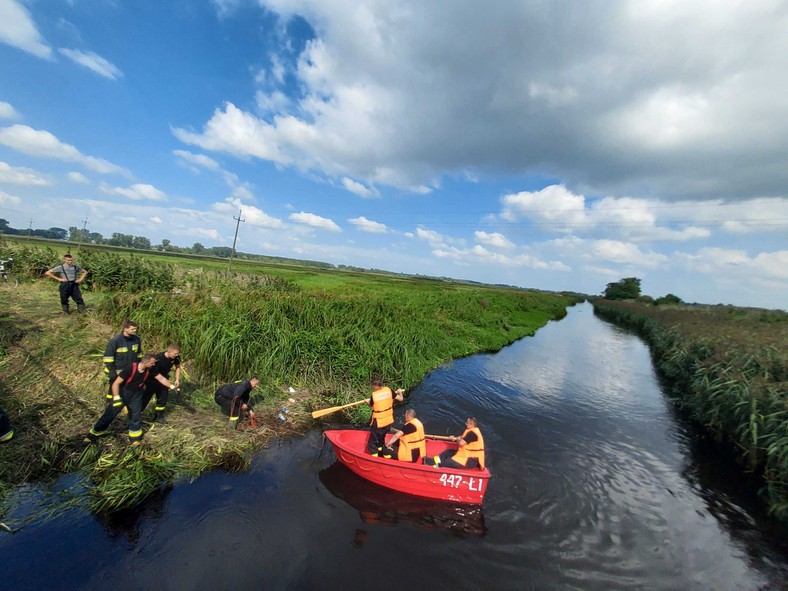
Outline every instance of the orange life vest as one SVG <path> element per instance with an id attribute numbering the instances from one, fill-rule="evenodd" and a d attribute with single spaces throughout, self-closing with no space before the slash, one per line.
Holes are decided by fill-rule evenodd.
<path id="1" fill-rule="evenodd" d="M 385 386 L 372 393 L 372 416 L 370 425 L 375 424 L 379 428 L 386 427 L 394 422 L 393 403 L 393 397 L 391 389 Z"/>
<path id="2" fill-rule="evenodd" d="M 412 433 L 403 434 L 399 439 L 398 456 L 398 460 L 408 462 L 419 461 L 421 458 L 426 456 L 426 445 L 423 425 L 416 417 L 405 424 L 412 424 L 416 430 Z M 418 457 L 414 461 L 412 451 L 418 450 Z"/>
<path id="3" fill-rule="evenodd" d="M 468 459 L 472 458 L 476 458 L 481 468 L 485 468 L 485 459 L 484 442 L 480 430 L 476 428 L 465 430 L 461 437 L 464 441 L 466 435 L 470 432 L 474 432 L 478 440 L 467 443 L 465 446 L 460 446 L 451 459 L 463 466 L 467 464 Z"/>

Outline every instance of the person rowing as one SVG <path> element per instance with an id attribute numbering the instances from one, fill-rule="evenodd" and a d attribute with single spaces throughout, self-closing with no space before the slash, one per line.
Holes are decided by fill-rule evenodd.
<path id="1" fill-rule="evenodd" d="M 424 430 L 423 426 L 420 420 L 416 417 L 415 409 L 409 408 L 405 412 L 405 424 L 402 430 L 394 430 L 394 434 L 385 447 L 393 453 L 399 461 L 419 463 L 426 454 L 426 446 Z"/>
<path id="2" fill-rule="evenodd" d="M 447 449 L 439 455 L 425 458 L 424 463 L 436 467 L 468 469 L 485 467 L 485 456 L 484 441 L 475 416 L 469 416 L 465 423 L 466 428 L 461 436 L 451 436 L 450 440 L 458 443 L 458 449 Z"/>

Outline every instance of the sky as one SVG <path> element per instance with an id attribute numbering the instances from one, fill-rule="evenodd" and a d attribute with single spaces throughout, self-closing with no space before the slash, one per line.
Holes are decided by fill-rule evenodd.
<path id="1" fill-rule="evenodd" d="M 788 3 L 783 0 L 580 0 L 576 1 L 466 0 L 229 0 L 129 2 L 118 0 L 0 0 L 0 216 L 16 228 L 83 227 L 110 237 L 115 231 L 179 245 L 231 246 L 238 226 L 237 251 L 546 290 L 600 294 L 610 282 L 638 276 L 643 293 L 657 298 L 670 293 L 690 302 L 788 309 Z"/>

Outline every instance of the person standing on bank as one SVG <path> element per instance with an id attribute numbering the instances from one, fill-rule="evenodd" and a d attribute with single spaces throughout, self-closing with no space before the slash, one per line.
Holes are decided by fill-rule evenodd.
<path id="1" fill-rule="evenodd" d="M 155 356 L 146 353 L 139 362 L 134 362 L 120 370 L 112 385 L 113 402 L 107 406 L 103 414 L 90 430 L 85 441 L 94 442 L 107 433 L 107 429 L 120 412 L 124 404 L 128 409 L 128 436 L 131 444 L 136 446 L 140 444 L 143 435 L 142 426 L 142 414 L 145 384 L 150 379 L 158 381 L 162 385 L 170 389 L 176 387 L 168 380 L 159 374 L 155 366 Z"/>
<path id="2" fill-rule="evenodd" d="M 422 459 L 426 456 L 426 443 L 423 425 L 420 420 L 416 418 L 416 413 L 414 409 L 408 408 L 405 412 L 405 424 L 402 430 L 394 430 L 394 435 L 385 446 L 396 456 L 399 461 L 421 463 Z"/>
<path id="3" fill-rule="evenodd" d="M 169 380 L 171 371 L 174 366 L 175 374 L 174 386 L 176 389 L 180 386 L 181 362 L 179 345 L 175 344 L 170 344 L 166 350 L 155 355 L 155 367 L 159 375 L 163 376 Z M 156 399 L 156 403 L 154 411 L 154 421 L 162 423 L 166 422 L 164 415 L 170 389 L 166 388 L 157 380 L 148 380 L 145 387 L 145 394 L 143 402 L 143 410 L 147 405 L 155 394 Z"/>
<path id="4" fill-rule="evenodd" d="M 69 298 L 73 299 L 77 306 L 78 312 L 83 313 L 85 309 L 84 301 L 81 294 L 80 285 L 84 280 L 88 273 L 86 269 L 82 268 L 77 265 L 73 264 L 73 257 L 69 252 L 63 256 L 63 263 L 46 271 L 44 275 L 60 282 L 60 294 L 61 308 L 65 314 L 69 314 Z"/>
<path id="5" fill-rule="evenodd" d="M 375 456 L 392 457 L 384 450 L 385 442 L 385 437 L 394 421 L 393 405 L 395 400 L 399 402 L 403 402 L 404 389 L 397 389 L 393 395 L 390 387 L 384 386 L 381 377 L 375 377 L 372 382 L 373 392 L 367 403 L 372 409 L 372 415 L 370 425 L 370 436 L 368 444 L 368 450 L 371 455 Z"/>
<path id="6" fill-rule="evenodd" d="M 110 339 L 103 354 L 104 371 L 109 381 L 108 391 L 106 395 L 107 402 L 111 402 L 113 398 L 112 386 L 120 370 L 134 362 L 141 360 L 142 354 L 141 338 L 136 334 L 138 326 L 136 322 L 128 320 L 123 323 L 121 332 Z"/>
<path id="7" fill-rule="evenodd" d="M 425 464 L 437 467 L 469 469 L 478 467 L 483 469 L 485 465 L 485 456 L 484 441 L 475 417 L 468 417 L 465 423 L 466 429 L 461 436 L 451 436 L 451 440 L 457 442 L 459 447 L 455 450 L 449 449 L 432 458 L 425 458 Z"/>
<path id="8" fill-rule="evenodd" d="M 238 420 L 243 411 L 248 411 L 250 418 L 254 418 L 250 397 L 251 391 L 259 385 L 259 377 L 253 376 L 247 381 L 239 381 L 232 383 L 226 384 L 217 389 L 214 396 L 215 402 L 221 406 L 223 411 L 229 418 L 229 423 L 228 428 L 235 430 L 238 424 Z"/>

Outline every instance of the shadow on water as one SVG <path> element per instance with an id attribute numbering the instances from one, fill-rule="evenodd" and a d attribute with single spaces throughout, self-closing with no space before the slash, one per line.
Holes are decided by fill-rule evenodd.
<path id="1" fill-rule="evenodd" d="M 471 536 L 482 537 L 486 534 L 483 509 L 480 505 L 460 505 L 422 498 L 383 488 L 360 477 L 339 462 L 335 463 L 319 472 L 319 479 L 329 492 L 353 507 L 359 512 L 359 516 L 365 524 L 393 526 L 400 525 L 409 525 L 427 530 L 439 528 L 448 530 L 453 534 L 459 537 Z"/>

